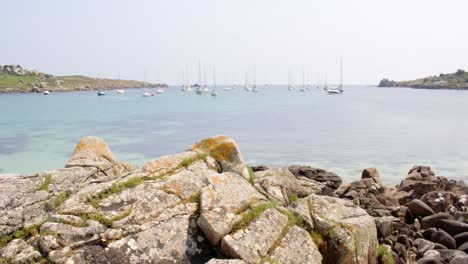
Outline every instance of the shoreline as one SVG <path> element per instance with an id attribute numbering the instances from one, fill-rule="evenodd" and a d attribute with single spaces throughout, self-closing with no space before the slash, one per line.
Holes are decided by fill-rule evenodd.
<path id="1" fill-rule="evenodd" d="M 228 259 L 238 264 L 259 263 L 267 259 L 271 263 L 351 263 L 408 263 L 440 263 L 453 263 L 462 263 L 468 259 L 468 186 L 463 182 L 436 175 L 429 166 L 413 166 L 399 184 L 393 187 L 383 185 L 377 168 L 364 168 L 359 180 L 344 184 L 341 177 L 330 171 L 303 165 L 275 168 L 262 165 L 250 167 L 245 162 L 239 147 L 233 139 L 225 136 L 215 136 L 201 140 L 182 153 L 156 158 L 137 168 L 116 158 L 102 139 L 90 136 L 80 139 L 64 168 L 33 174 L 0 178 L 0 214 L 5 216 L 0 228 L 0 261 L 40 262 L 46 260 L 55 263 L 89 263 L 118 256 L 119 263 L 159 262 L 188 263 L 195 258 L 200 263 L 218 264 Z"/>

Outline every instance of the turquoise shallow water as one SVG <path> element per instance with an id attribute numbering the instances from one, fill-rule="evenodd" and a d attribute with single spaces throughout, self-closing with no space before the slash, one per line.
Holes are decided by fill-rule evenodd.
<path id="1" fill-rule="evenodd" d="M 347 87 L 344 94 L 331 96 L 315 88 L 306 92 L 289 92 L 282 85 L 267 88 L 261 87 L 258 94 L 248 93 L 241 89 L 230 91 L 219 90 L 219 97 L 180 92 L 179 88 L 168 89 L 165 94 L 149 98 L 141 98 L 142 90 L 130 90 L 120 95 L 110 91 L 106 96 L 98 97 L 95 92 L 56 93 L 49 96 L 34 94 L 0 95 L 0 173 L 29 173 L 63 167 L 81 136 L 94 135 L 104 139 L 119 159 L 138 165 L 159 156 L 181 152 L 200 139 L 218 134 L 225 134 L 234 138 L 239 144 L 248 163 L 281 166 L 298 163 L 316 166 L 335 172 L 347 181 L 358 179 L 363 168 L 375 165 L 386 183 L 398 183 L 413 164 L 430 164 L 437 174 L 468 181 L 468 91 L 435 91 L 398 88 L 381 88 L 358 86 Z"/>

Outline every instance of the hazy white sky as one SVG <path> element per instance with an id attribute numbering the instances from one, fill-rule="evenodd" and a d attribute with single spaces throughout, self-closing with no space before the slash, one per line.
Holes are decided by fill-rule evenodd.
<path id="1" fill-rule="evenodd" d="M 316 82 L 319 74 L 324 78 L 326 72 L 330 83 L 339 81 L 339 58 L 343 58 L 344 82 L 348 84 L 374 84 L 385 77 L 397 80 L 412 79 L 468 67 L 468 0 L 324 0 L 320 1 L 270 0 L 168 0 L 164 1 L 148 0 L 85 0 L 75 1 L 53 0 L 1 0 L 2 16 L 0 47 L 0 64 L 16 64 L 57 75 L 80 74 L 116 78 L 120 71 L 122 78 L 142 80 L 146 68 L 147 80 L 154 81 L 158 79 L 170 83 L 182 83 L 182 70 L 187 66 L 191 81 L 196 81 L 198 59 L 209 71 L 207 79 L 211 81 L 212 70 L 215 66 L 219 83 L 242 82 L 246 71 L 251 74 L 255 65 L 257 72 L 257 83 L 287 83 L 288 69 L 292 69 L 295 83 L 302 82 L 302 65 L 312 82 Z"/>

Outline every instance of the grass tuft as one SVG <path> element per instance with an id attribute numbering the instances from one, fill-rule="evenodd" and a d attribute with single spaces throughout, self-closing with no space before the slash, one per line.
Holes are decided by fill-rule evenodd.
<path id="1" fill-rule="evenodd" d="M 382 245 L 379 245 L 377 251 L 378 251 L 378 255 L 379 259 L 383 260 L 385 259 L 384 263 L 390 264 L 394 264 L 394 261 L 393 256 L 391 252 L 388 252 L 386 247 Z"/>
<path id="2" fill-rule="evenodd" d="M 300 216 L 288 210 L 285 210 L 281 212 L 286 215 L 288 219 L 288 226 L 292 226 L 296 225 L 302 228 L 307 230 L 308 228 L 308 227 L 305 220 Z"/>
<path id="3" fill-rule="evenodd" d="M 67 192 L 61 192 L 52 202 L 52 209 L 54 209 L 61 205 L 66 200 L 68 199 L 69 195 Z"/>
<path id="4" fill-rule="evenodd" d="M 207 156 L 209 156 L 205 153 L 199 152 L 197 152 L 197 155 L 199 159 L 204 161 L 207 162 Z"/>
<path id="5" fill-rule="evenodd" d="M 41 222 L 41 223 L 34 225 L 30 227 L 17 230 L 12 233 L 13 234 L 2 236 L 0 239 L 0 248 L 2 248 L 6 246 L 11 240 L 16 239 L 26 239 L 35 235 L 39 233 L 40 228 L 44 222 Z"/>
<path id="6" fill-rule="evenodd" d="M 297 194 L 293 194 L 291 195 L 290 195 L 289 199 L 291 202 L 295 202 L 299 199 L 298 198 Z"/>
<path id="7" fill-rule="evenodd" d="M 253 185 L 254 184 L 255 174 L 253 171 L 253 169 L 249 166 L 247 166 L 249 177 L 249 183 Z"/>
<path id="8" fill-rule="evenodd" d="M 242 215 L 240 220 L 235 223 L 233 227 L 232 232 L 234 232 L 237 230 L 246 228 L 248 224 L 254 220 L 258 217 L 265 211 L 278 205 L 278 202 L 274 201 L 269 201 L 267 202 L 258 204 L 253 206 L 251 204 L 249 207 L 250 209 L 248 210 Z"/>
<path id="9" fill-rule="evenodd" d="M 44 179 L 43 183 L 38 187 L 38 190 L 41 190 L 48 191 L 48 188 L 51 181 L 51 175 L 49 175 L 51 174 L 47 175 Z"/>
<path id="10" fill-rule="evenodd" d="M 193 158 L 188 158 L 184 159 L 181 163 L 181 164 L 183 167 L 187 167 L 191 165 L 194 161 Z"/>

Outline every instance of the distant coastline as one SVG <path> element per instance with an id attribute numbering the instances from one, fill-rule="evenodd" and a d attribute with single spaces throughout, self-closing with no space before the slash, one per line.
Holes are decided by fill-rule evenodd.
<path id="1" fill-rule="evenodd" d="M 64 76 L 56 76 L 36 71 L 32 71 L 24 69 L 19 65 L 9 65 L 1 66 L 0 64 L 0 94 L 34 93 L 41 93 L 45 91 L 54 92 L 87 91 L 122 89 L 140 88 L 145 87 L 167 87 L 167 84 L 158 84 L 132 80 L 122 80 L 103 78 L 94 78 L 80 75 Z"/>
<path id="2" fill-rule="evenodd" d="M 437 76 L 431 76 L 414 80 L 408 81 L 401 81 L 399 82 L 387 79 L 382 79 L 377 87 L 405 87 L 417 89 L 438 89 L 461 90 L 468 90 L 468 72 L 460 69 L 454 73 L 444 74 L 442 73 Z"/>

